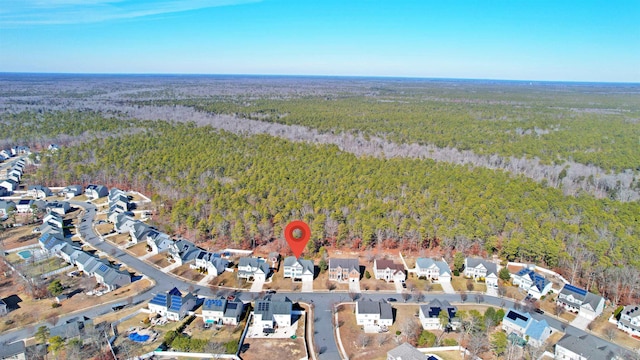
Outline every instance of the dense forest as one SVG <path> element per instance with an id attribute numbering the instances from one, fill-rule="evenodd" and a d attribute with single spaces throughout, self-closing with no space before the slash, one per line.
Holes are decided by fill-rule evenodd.
<path id="1" fill-rule="evenodd" d="M 504 259 L 538 263 L 559 270 L 571 280 L 604 294 L 617 301 L 628 296 L 640 297 L 640 204 L 636 201 L 616 202 L 617 196 L 598 198 L 584 191 L 567 196 L 563 190 L 512 172 L 470 164 L 461 165 L 411 156 L 378 156 L 372 152 L 352 150 L 374 137 L 383 137 L 396 143 L 411 142 L 512 155 L 536 156 L 562 173 L 564 161 L 569 158 L 616 171 L 631 167 L 629 185 L 637 187 L 638 146 L 638 105 L 636 93 L 613 95 L 601 89 L 592 93 L 560 92 L 558 97 L 524 90 L 506 94 L 493 89 L 476 93 L 458 89 L 441 91 L 440 98 L 410 81 L 405 94 L 383 88 L 358 88 L 345 85 L 332 93 L 329 86 L 298 89 L 289 86 L 255 87 L 252 93 L 237 87 L 216 89 L 210 97 L 202 95 L 208 91 L 199 84 L 167 91 L 167 86 L 133 88 L 123 83 L 111 92 L 84 89 L 75 94 L 66 90 L 64 99 L 40 95 L 25 101 L 26 91 L 5 99 L 0 122 L 14 134 L 3 141 L 44 145 L 48 141 L 62 141 L 63 148 L 50 156 L 41 156 L 41 163 L 29 182 L 56 185 L 99 183 L 140 190 L 153 196 L 160 224 L 165 231 L 185 234 L 200 242 L 230 243 L 248 248 L 273 242 L 282 246 L 282 227 L 292 219 L 302 218 L 310 223 L 313 238 L 306 251 L 315 253 L 324 245 L 364 250 L 374 248 L 441 252 L 447 257 L 458 251 L 468 254 L 498 254 Z M 348 150 L 344 143 L 312 141 L 318 137 L 358 132 Z M 209 116 L 224 116 L 233 132 L 220 130 L 221 126 L 207 124 Z M 312 140 L 301 135 L 299 124 L 318 132 Z M 263 123 L 282 123 L 268 131 L 257 130 Z M 73 97 L 91 93 L 84 102 Z"/>

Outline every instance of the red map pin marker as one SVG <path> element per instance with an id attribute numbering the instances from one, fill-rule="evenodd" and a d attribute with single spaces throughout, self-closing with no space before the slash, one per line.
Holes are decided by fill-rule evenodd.
<path id="1" fill-rule="evenodd" d="M 298 220 L 289 223 L 286 227 L 284 231 L 285 238 L 297 259 L 300 257 L 310 238 L 311 232 L 309 226 L 305 222 Z M 293 233 L 297 230 L 299 230 L 301 234 L 299 237 L 295 237 Z"/>

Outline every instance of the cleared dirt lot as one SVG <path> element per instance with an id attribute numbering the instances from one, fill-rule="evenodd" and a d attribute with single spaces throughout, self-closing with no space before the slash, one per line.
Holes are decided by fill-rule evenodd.
<path id="1" fill-rule="evenodd" d="M 278 360 L 291 359 L 302 359 L 307 355 L 305 347 L 304 332 L 305 314 L 297 320 L 299 322 L 296 334 L 296 339 L 287 338 L 283 339 L 257 338 L 250 338 L 246 339 L 242 346 L 243 350 L 240 355 L 243 360 L 264 360 L 267 353 L 270 359 Z"/>

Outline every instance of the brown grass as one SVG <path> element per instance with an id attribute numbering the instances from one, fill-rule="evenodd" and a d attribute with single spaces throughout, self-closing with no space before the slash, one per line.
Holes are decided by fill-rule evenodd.
<path id="1" fill-rule="evenodd" d="M 127 233 L 122 233 L 124 234 L 120 234 L 108 237 L 105 240 L 112 243 L 117 245 L 120 246 L 128 244 L 129 242 L 130 235 Z"/>
<path id="2" fill-rule="evenodd" d="M 31 225 L 27 226 L 24 226 L 6 229 L 0 236 L 0 239 L 2 239 L 3 245 L 5 250 L 9 250 L 29 245 L 36 244 L 40 235 L 41 234 L 33 234 L 33 229 L 40 225 Z M 33 235 L 37 235 L 31 239 L 27 240 L 26 238 L 32 237 Z"/>
<path id="3" fill-rule="evenodd" d="M 133 246 L 128 248 L 127 251 L 131 253 L 133 255 L 137 257 L 140 257 L 145 255 L 148 253 L 146 249 L 147 245 L 144 241 Z M 122 234 L 124 235 L 128 237 L 128 235 Z"/>
<path id="4" fill-rule="evenodd" d="M 243 360 L 261 360 L 265 358 L 266 353 L 270 359 L 301 359 L 306 357 L 305 339 L 305 314 L 298 319 L 298 327 L 296 331 L 297 339 L 281 339 L 259 338 L 249 338 L 244 341 L 243 346 L 248 346 L 248 350 L 240 354 Z"/>
<path id="5" fill-rule="evenodd" d="M 107 223 L 103 223 L 105 224 L 100 224 L 95 226 L 95 229 L 97 233 L 102 235 L 106 235 L 111 231 L 115 228 L 114 227 L 113 224 Z"/>
<path id="6" fill-rule="evenodd" d="M 640 340 L 632 337 L 629 334 L 617 329 L 617 325 L 608 322 L 609 316 L 610 318 L 615 310 L 615 306 L 604 310 L 602 315 L 594 320 L 590 325 L 593 333 L 604 339 L 609 340 L 607 332 L 608 329 L 615 329 L 615 334 L 612 340 L 614 343 L 633 349 L 640 349 Z"/>
<path id="7" fill-rule="evenodd" d="M 156 266 L 160 268 L 163 268 L 170 265 L 170 263 L 167 258 L 165 253 L 161 253 L 153 256 L 148 259 L 149 262 Z"/>
<path id="8" fill-rule="evenodd" d="M 395 291 L 395 286 L 393 282 L 388 283 L 383 280 L 376 280 L 372 274 L 372 278 L 368 279 L 364 278 L 360 280 L 360 286 L 361 290 L 370 290 L 375 291 L 379 290 L 384 291 Z"/>
<path id="9" fill-rule="evenodd" d="M 203 278 L 204 278 L 204 275 L 196 271 L 197 270 L 190 269 L 189 264 L 184 264 L 171 271 L 172 273 L 191 281 L 197 282 Z"/>
<path id="10" fill-rule="evenodd" d="M 462 276 L 453 276 L 451 282 L 454 289 L 458 292 L 464 292 L 468 291 L 467 284 L 468 280 L 471 280 L 474 289 L 470 291 L 485 292 L 486 290 L 486 285 L 483 283 L 473 281 L 473 279 L 467 279 Z"/>

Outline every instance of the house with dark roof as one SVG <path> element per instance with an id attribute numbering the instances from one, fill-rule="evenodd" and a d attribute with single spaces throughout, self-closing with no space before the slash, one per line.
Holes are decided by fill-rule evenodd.
<path id="1" fill-rule="evenodd" d="M 537 347 L 541 347 L 552 333 L 552 330 L 544 319 L 539 321 L 531 317 L 529 313 L 517 311 L 513 309 L 509 309 L 504 316 L 502 323 L 502 329 L 513 338 L 513 337 L 517 337 L 521 342 L 530 344 Z"/>
<path id="2" fill-rule="evenodd" d="M 292 303 L 289 299 L 285 299 L 281 301 L 275 301 L 270 299 L 256 300 L 253 315 L 253 320 L 254 326 L 265 329 L 266 328 L 279 328 L 292 326 Z"/>
<path id="3" fill-rule="evenodd" d="M 38 240 L 41 249 L 49 255 L 53 255 L 60 252 L 64 246 L 68 245 L 76 249 L 80 249 L 81 245 L 73 242 L 72 240 L 64 238 L 61 234 L 49 232 L 42 234 Z"/>
<path id="4" fill-rule="evenodd" d="M 543 276 L 533 271 L 533 269 L 528 268 L 524 268 L 514 274 L 511 274 L 511 277 L 513 285 L 517 285 L 524 290 L 535 299 L 539 299 L 550 291 L 552 287 L 552 283 Z"/>
<path id="5" fill-rule="evenodd" d="M 228 269 L 229 265 L 229 261 L 221 256 L 223 254 L 210 252 L 204 250 L 200 250 L 198 254 L 196 255 L 194 268 L 198 268 L 202 269 L 206 271 L 208 275 L 218 276 Z"/>
<path id="6" fill-rule="evenodd" d="M 108 291 L 112 291 L 116 289 L 131 284 L 131 276 L 128 272 L 117 269 L 112 266 L 107 264 L 103 264 L 96 269 L 93 274 L 97 282 L 97 283 L 101 284 L 106 287 Z"/>
<path id="7" fill-rule="evenodd" d="M 19 341 L 8 344 L 3 344 L 0 348 L 0 359 L 5 360 L 26 360 L 26 355 L 25 342 L 21 340 Z"/>
<path id="8" fill-rule="evenodd" d="M 392 260 L 380 259 L 375 259 L 373 268 L 374 272 L 374 277 L 377 279 L 381 279 L 390 282 L 392 281 L 401 283 L 406 280 L 406 276 L 405 269 L 403 265 L 398 263 L 394 263 Z"/>
<path id="9" fill-rule="evenodd" d="M 265 281 L 268 276 L 270 275 L 271 271 L 269 264 L 263 258 L 249 257 L 243 257 L 239 259 L 238 268 L 238 278 L 243 278 L 248 280 L 252 279 L 260 281 Z"/>
<path id="10" fill-rule="evenodd" d="M 69 202 L 63 201 L 55 201 L 51 202 L 46 203 L 46 211 L 50 213 L 56 213 L 60 215 L 64 215 L 70 210 L 70 206 Z"/>
<path id="11" fill-rule="evenodd" d="M 408 343 L 402 343 L 402 344 L 392 349 L 387 352 L 387 360 L 431 360 L 427 356 Z"/>
<path id="12" fill-rule="evenodd" d="M 592 320 L 601 314 L 604 308 L 604 298 L 598 295 L 591 293 L 584 289 L 566 283 L 558 295 L 556 303 L 569 311 L 577 313 L 584 318 Z"/>
<path id="13" fill-rule="evenodd" d="M 294 281 L 300 281 L 309 282 L 313 281 L 314 271 L 314 265 L 312 260 L 299 259 L 294 256 L 289 256 L 284 259 L 283 266 L 284 273 L 283 276 L 285 278 L 290 278 Z"/>
<path id="14" fill-rule="evenodd" d="M 5 188 L 7 192 L 11 193 L 17 190 L 19 183 L 18 181 L 11 179 L 7 179 L 0 181 L 0 187 Z"/>
<path id="15" fill-rule="evenodd" d="M 361 274 L 358 259 L 342 258 L 329 258 L 329 273 L 328 277 L 330 281 L 345 282 L 359 282 Z"/>
<path id="16" fill-rule="evenodd" d="M 29 186 L 26 194 L 36 199 L 43 199 L 47 197 L 52 196 L 52 192 L 51 191 L 48 187 L 40 185 L 31 185 L 33 186 Z"/>
<path id="17" fill-rule="evenodd" d="M 618 329 L 622 330 L 633 336 L 640 337 L 640 311 L 638 305 L 626 305 L 620 314 L 620 318 L 617 322 Z"/>
<path id="18" fill-rule="evenodd" d="M 16 203 L 10 200 L 6 201 L 4 200 L 0 200 L 0 217 L 7 216 L 11 213 L 15 211 L 16 211 Z"/>
<path id="19" fill-rule="evenodd" d="M 71 185 L 66 187 L 61 191 L 62 195 L 65 199 L 70 199 L 76 196 L 82 195 L 83 193 L 83 187 L 80 185 Z"/>
<path id="20" fill-rule="evenodd" d="M 615 350 L 606 345 L 602 346 L 598 346 L 595 342 L 588 338 L 588 335 L 577 336 L 569 334 L 565 334 L 555 345 L 555 359 L 588 360 L 613 360 L 622 359 L 618 355 Z"/>
<path id="21" fill-rule="evenodd" d="M 6 302 L 1 298 L 0 299 L 0 316 L 3 316 L 7 314 L 8 312 L 8 310 Z"/>
<path id="22" fill-rule="evenodd" d="M 93 320 L 85 317 L 74 317 L 60 324 L 49 329 L 50 337 L 59 336 L 64 339 L 70 339 L 78 337 L 84 336 L 85 332 L 85 329 L 93 328 Z"/>
<path id="23" fill-rule="evenodd" d="M 416 274 L 419 278 L 423 278 L 431 280 L 435 282 L 451 282 L 451 271 L 448 264 L 443 260 L 437 260 L 430 258 L 421 258 L 416 258 L 416 263 L 415 270 Z"/>
<path id="24" fill-rule="evenodd" d="M 107 196 L 108 196 L 109 192 L 106 186 L 101 185 L 89 184 L 85 190 L 85 194 L 89 200 L 93 200 Z"/>
<path id="25" fill-rule="evenodd" d="M 168 234 L 160 232 L 156 230 L 151 230 L 146 233 L 144 237 L 147 244 L 151 249 L 150 253 L 155 254 L 162 253 L 168 251 L 170 246 L 175 242 L 173 241 Z"/>
<path id="26" fill-rule="evenodd" d="M 498 272 L 496 264 L 486 260 L 478 258 L 465 258 L 464 269 L 464 276 L 468 278 L 472 278 L 477 281 L 479 280 L 484 281 L 487 287 L 491 287 L 498 288 Z"/>
<path id="27" fill-rule="evenodd" d="M 126 233 L 130 233 L 131 229 L 133 229 L 135 224 L 139 220 L 135 220 L 132 216 L 125 214 L 117 214 L 114 224 L 114 230 L 119 234 Z"/>
<path id="28" fill-rule="evenodd" d="M 48 224 L 52 226 L 57 228 L 62 229 L 64 225 L 64 220 L 62 216 L 59 213 L 55 212 L 49 212 L 43 219 L 43 224 Z"/>
<path id="29" fill-rule="evenodd" d="M 381 328 L 387 328 L 393 324 L 393 314 L 391 306 L 387 302 L 379 301 L 360 300 L 356 302 L 356 323 L 365 327 L 365 332 L 377 332 Z"/>
<path id="30" fill-rule="evenodd" d="M 177 321 L 181 320 L 186 314 L 194 308 L 196 304 L 196 297 L 190 293 L 186 293 L 184 296 L 176 287 L 166 293 L 160 293 L 155 295 L 149 302 L 148 307 L 150 311 L 166 317 L 168 320 Z"/>
<path id="31" fill-rule="evenodd" d="M 32 206 L 34 204 L 34 200 L 32 199 L 20 199 L 16 205 L 16 211 L 19 213 L 28 213 L 33 211 Z"/>
<path id="32" fill-rule="evenodd" d="M 145 241 L 146 234 L 152 231 L 156 231 L 156 229 L 139 220 L 135 220 L 135 221 L 129 231 L 131 240 L 134 244 Z"/>
<path id="33" fill-rule="evenodd" d="M 202 250 L 193 243 L 185 239 L 179 239 L 169 245 L 168 253 L 171 257 L 176 263 L 182 265 L 194 261 L 195 259 Z"/>
<path id="34" fill-rule="evenodd" d="M 239 323 L 243 313 L 244 307 L 244 303 L 241 301 L 236 299 L 232 300 L 227 300 L 223 298 L 219 298 L 215 299 L 205 299 L 203 303 L 202 310 L 203 321 L 206 323 L 211 323 L 219 325 L 223 324 L 226 325 L 236 325 Z"/>
<path id="35" fill-rule="evenodd" d="M 443 327 L 440 318 L 440 313 L 445 312 L 447 316 L 449 325 L 452 329 L 456 328 L 459 322 L 456 317 L 457 307 L 450 304 L 448 301 L 444 300 L 434 299 L 429 304 L 420 306 L 419 313 L 419 319 L 424 330 L 441 329 L 442 331 Z"/>

